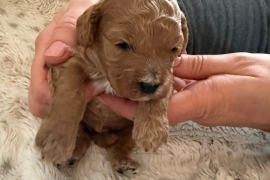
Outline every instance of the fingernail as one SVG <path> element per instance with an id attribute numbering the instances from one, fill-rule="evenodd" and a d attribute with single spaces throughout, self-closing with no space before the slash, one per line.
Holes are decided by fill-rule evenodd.
<path id="1" fill-rule="evenodd" d="M 106 106 L 107 106 L 109 105 L 105 102 L 107 101 L 103 101 L 105 100 L 100 96 L 95 97 L 103 104 Z"/>
<path id="2" fill-rule="evenodd" d="M 55 41 L 57 42 L 53 42 L 49 47 L 45 53 L 44 55 L 46 56 L 55 57 L 62 57 L 64 55 L 66 51 L 68 46 L 64 43 L 60 41 Z"/>

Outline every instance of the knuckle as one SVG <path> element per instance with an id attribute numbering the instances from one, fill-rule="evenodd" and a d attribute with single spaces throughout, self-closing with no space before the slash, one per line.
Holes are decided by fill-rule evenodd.
<path id="1" fill-rule="evenodd" d="M 36 117 L 43 118 L 46 116 L 49 110 L 50 104 L 41 93 L 33 93 L 29 92 L 29 101 L 28 105 L 30 113 Z"/>
<path id="2" fill-rule="evenodd" d="M 213 108 L 218 108 L 212 105 L 216 104 L 215 103 L 217 98 L 218 98 L 218 93 L 217 95 L 218 90 L 214 81 L 210 78 L 210 79 L 205 80 L 200 83 L 199 84 L 196 89 L 197 98 L 197 102 L 200 102 L 198 109 L 198 115 L 196 119 L 199 120 L 205 120 L 211 118 L 211 117 L 213 114 Z M 202 96 L 202 91 L 204 94 L 208 94 L 209 95 Z"/>
<path id="3" fill-rule="evenodd" d="M 39 118 L 45 118 L 48 112 L 48 109 L 47 105 L 45 105 L 37 103 L 30 103 L 29 105 L 29 109 L 32 115 Z"/>
<path id="4" fill-rule="evenodd" d="M 202 85 L 204 94 L 209 94 L 205 96 L 201 96 L 203 104 L 200 104 L 200 112 L 198 118 L 196 119 L 202 122 L 207 122 L 211 123 L 208 126 L 211 124 L 214 125 L 217 121 L 222 122 L 224 117 L 226 116 L 231 109 L 230 97 L 226 96 L 226 92 L 228 89 L 224 90 L 217 82 L 217 79 L 214 79 L 210 78 L 206 80 L 205 79 L 204 84 L 200 84 Z M 218 81 L 219 80 L 223 81 L 219 77 Z M 226 79 L 222 79 L 225 80 L 222 82 L 226 82 Z M 228 77 L 223 77 L 226 78 Z"/>
<path id="5" fill-rule="evenodd" d="M 207 60 L 206 56 L 200 55 L 196 55 L 196 56 L 193 60 L 192 62 L 191 60 L 191 68 L 193 72 L 193 73 L 198 74 L 201 72 L 205 64 L 206 59 Z"/>
<path id="6" fill-rule="evenodd" d="M 239 52 L 234 54 L 236 55 L 236 56 L 241 59 L 250 58 L 251 54 L 252 53 L 244 52 Z"/>
<path id="7" fill-rule="evenodd" d="M 44 37 L 44 33 L 45 29 L 41 31 L 35 40 L 35 47 L 37 48 L 38 47 L 41 42 L 42 44 L 42 38 Z"/>
<path id="8" fill-rule="evenodd" d="M 234 57 L 232 57 L 232 60 L 235 61 L 235 64 L 240 65 L 246 65 L 252 63 L 250 62 L 254 62 L 254 60 L 255 59 L 251 58 L 251 54 L 249 53 L 236 53 Z"/>
<path id="9" fill-rule="evenodd" d="M 34 115 L 36 117 L 40 117 L 41 113 L 40 112 L 38 107 L 37 109 L 38 105 L 34 104 L 36 103 L 30 102 L 29 105 L 29 110 L 33 116 Z"/>
<path id="10" fill-rule="evenodd" d="M 77 18 L 73 17 L 73 16 L 66 15 L 62 17 L 60 22 L 58 23 L 57 24 L 56 30 L 58 28 L 65 28 L 73 30 L 77 29 L 76 28 L 76 26 Z"/>

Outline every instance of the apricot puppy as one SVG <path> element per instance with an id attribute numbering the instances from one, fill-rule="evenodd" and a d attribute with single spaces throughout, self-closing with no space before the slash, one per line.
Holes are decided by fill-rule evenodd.
<path id="1" fill-rule="evenodd" d="M 184 15 L 180 10 L 176 0 L 103 0 L 87 10 L 79 18 L 77 22 L 77 44 L 73 47 L 74 55 L 67 62 L 50 68 L 49 73 L 49 83 L 51 88 L 52 98 L 51 110 L 47 118 L 43 120 L 36 137 L 36 143 L 45 159 L 51 161 L 60 168 L 67 167 L 74 164 L 85 154 L 91 139 L 98 145 L 107 149 L 112 166 L 120 173 L 135 173 L 139 164 L 128 156 L 136 144 L 146 151 L 154 151 L 167 141 L 168 131 L 167 107 L 173 88 L 173 77 L 172 70 L 174 61 L 186 47 L 188 40 L 188 34 L 187 23 Z M 134 117 L 133 122 L 117 115 L 105 106 L 99 103 L 95 98 L 87 103 L 84 96 L 85 87 L 91 80 L 98 91 L 102 91 L 140 102 Z"/>

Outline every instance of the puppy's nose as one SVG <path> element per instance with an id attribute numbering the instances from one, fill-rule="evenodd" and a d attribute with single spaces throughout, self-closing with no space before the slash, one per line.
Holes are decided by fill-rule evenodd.
<path id="1" fill-rule="evenodd" d="M 154 93 L 159 86 L 159 84 L 153 84 L 144 82 L 140 82 L 139 84 L 140 90 L 144 93 L 149 94 Z"/>

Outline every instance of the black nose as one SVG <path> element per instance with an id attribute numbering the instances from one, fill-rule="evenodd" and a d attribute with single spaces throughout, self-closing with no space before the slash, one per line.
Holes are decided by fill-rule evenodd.
<path id="1" fill-rule="evenodd" d="M 156 90 L 159 86 L 159 84 L 154 84 L 142 82 L 139 83 L 140 90 L 144 93 L 150 94 L 155 92 Z"/>

